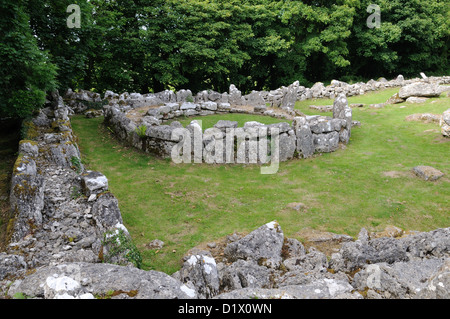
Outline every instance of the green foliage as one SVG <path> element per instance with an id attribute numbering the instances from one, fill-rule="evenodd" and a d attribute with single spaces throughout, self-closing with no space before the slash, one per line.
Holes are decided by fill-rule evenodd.
<path id="1" fill-rule="evenodd" d="M 77 173 L 77 174 L 81 173 L 81 162 L 80 158 L 76 157 L 77 156 L 72 156 L 71 159 L 71 163 L 73 167 Z"/>
<path id="2" fill-rule="evenodd" d="M 81 190 L 78 186 L 72 186 L 71 191 L 71 198 L 74 199 L 74 200 L 79 198 L 83 196 L 83 194 Z"/>
<path id="3" fill-rule="evenodd" d="M 99 102 L 87 101 L 83 101 L 83 103 L 87 108 L 89 110 L 102 110 L 104 105 L 106 105 L 108 104 L 108 100 L 103 100 Z"/>
<path id="4" fill-rule="evenodd" d="M 193 103 L 194 101 L 193 96 L 192 95 L 188 95 L 186 98 L 186 102 L 188 102 Z"/>
<path id="5" fill-rule="evenodd" d="M 59 83 L 59 89 L 63 91 L 69 88 L 78 87 L 85 89 L 92 87 L 94 67 L 93 60 L 97 52 L 97 44 L 102 44 L 95 39 L 97 35 L 95 31 L 96 27 L 93 23 L 92 6 L 89 1 L 60 0 L 56 1 L 46 0 L 26 0 L 31 28 L 37 36 L 37 40 L 40 47 L 50 52 L 50 58 L 52 62 L 58 66 L 58 72 L 57 79 Z M 81 16 L 81 28 L 69 28 L 67 25 L 67 19 L 70 14 L 66 12 L 68 5 L 75 3 L 80 6 Z"/>
<path id="6" fill-rule="evenodd" d="M 358 81 L 399 75 L 416 76 L 421 70 L 430 74 L 449 72 L 448 58 L 450 35 L 450 2 L 441 0 L 412 1 L 408 0 L 378 0 L 381 11 L 381 27 L 370 29 L 365 22 L 370 14 L 366 10 L 372 0 L 340 0 L 336 1 L 316 0 L 167 0 L 141 1 L 123 0 L 112 1 L 102 0 L 80 1 L 81 28 L 69 28 L 66 23 L 69 16 L 65 9 L 73 0 L 2 0 L 0 28 L 0 62 L 4 72 L 0 82 L 0 116 L 27 117 L 43 104 L 46 91 L 57 88 L 62 91 L 70 87 L 75 90 L 93 88 L 99 93 L 109 89 L 118 92 L 157 92 L 167 89 L 176 90 L 187 88 L 195 92 L 206 89 L 225 93 L 232 82 L 244 92 L 274 89 L 298 80 L 307 87 L 318 81 L 326 82 L 333 78 Z"/>
<path id="7" fill-rule="evenodd" d="M 136 132 L 139 137 L 144 138 L 146 135 L 147 127 L 145 125 L 141 125 L 135 129 Z"/>
<path id="8" fill-rule="evenodd" d="M 45 51 L 40 50 L 29 26 L 29 16 L 25 11 L 26 1 L 22 0 L 18 1 L 12 1 L 1 0 L 0 5 L 0 37 L 2 40 L 0 44 L 0 63 L 2 71 L 2 75 L 0 78 L 0 117 L 5 117 L 24 118 L 30 115 L 44 103 L 46 92 L 55 88 L 56 84 L 55 78 L 56 74 L 56 67 L 50 61 L 49 57 Z"/>
<path id="9" fill-rule="evenodd" d="M 131 238 L 121 229 L 113 229 L 115 230 L 105 232 L 103 242 L 102 240 L 102 245 L 108 247 L 108 251 L 106 255 L 103 256 L 103 261 L 109 263 L 113 262 L 115 258 L 123 256 L 130 262 L 134 264 L 138 268 L 140 268 L 142 263 L 142 258 L 139 251 L 136 247 Z"/>
<path id="10" fill-rule="evenodd" d="M 14 294 L 13 299 L 28 299 L 28 296 L 25 294 L 21 292 L 18 292 Z"/>
<path id="11" fill-rule="evenodd" d="M 356 15 L 352 35 L 349 40 L 352 65 L 348 72 L 360 74 L 366 77 L 375 77 L 402 74 L 408 76 L 416 76 L 420 71 L 441 72 L 448 72 L 448 56 L 450 33 L 450 3 L 446 1 L 434 0 L 420 1 L 400 0 L 390 1 L 385 0 L 377 2 L 381 9 L 381 28 L 368 29 L 365 24 L 366 15 Z M 362 0 L 357 12 L 362 12 L 373 1 L 367 0 Z"/>

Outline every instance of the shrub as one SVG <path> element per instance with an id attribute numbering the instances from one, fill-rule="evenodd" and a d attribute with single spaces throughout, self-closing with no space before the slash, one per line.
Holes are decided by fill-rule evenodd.
<path id="1" fill-rule="evenodd" d="M 71 157 L 71 162 L 72 166 L 75 170 L 77 173 L 77 174 L 81 173 L 81 161 L 78 157 L 74 156 Z"/>
<path id="2" fill-rule="evenodd" d="M 138 136 L 142 138 L 146 136 L 147 127 L 144 125 L 140 125 L 137 129 L 136 127 L 136 132 Z"/>
<path id="3" fill-rule="evenodd" d="M 102 242 L 103 247 L 107 249 L 107 253 L 103 255 L 103 262 L 111 263 L 116 264 L 125 264 L 129 262 L 133 263 L 137 268 L 140 268 L 142 263 L 142 258 L 137 248 L 128 234 L 127 234 L 121 229 L 113 229 L 115 230 L 108 231 L 104 233 L 104 238 Z"/>

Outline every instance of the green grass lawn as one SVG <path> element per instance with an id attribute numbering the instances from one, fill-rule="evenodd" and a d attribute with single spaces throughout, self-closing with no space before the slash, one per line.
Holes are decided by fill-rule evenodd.
<path id="1" fill-rule="evenodd" d="M 362 122 L 361 127 L 353 129 L 350 142 L 345 149 L 307 159 L 298 159 L 280 164 L 278 174 L 261 176 L 259 166 L 245 165 L 174 164 L 170 161 L 158 159 L 121 144 L 102 126 L 102 118 L 89 119 L 79 116 L 73 117 L 72 124 L 78 139 L 84 161 L 89 169 L 101 171 L 108 177 L 111 191 L 118 199 L 124 221 L 143 257 L 144 269 L 153 269 L 171 273 L 179 270 L 181 257 L 190 249 L 199 244 L 216 240 L 234 232 L 249 232 L 273 219 L 279 222 L 286 236 L 301 239 L 298 232 L 305 227 L 355 236 L 363 226 L 370 231 L 382 230 L 387 225 L 394 225 L 407 230 L 429 231 L 436 228 L 449 226 L 450 188 L 450 140 L 442 137 L 438 125 L 404 121 L 406 115 L 427 112 L 441 114 L 450 107 L 450 99 L 442 96 L 418 105 L 406 104 L 389 105 L 382 109 L 359 108 L 353 110 L 353 119 Z M 411 174 L 411 168 L 418 165 L 431 165 L 447 175 L 435 182 L 426 182 Z M 383 103 L 399 89 L 390 89 L 349 99 L 351 103 Z M 329 99 L 298 103 L 297 108 L 307 114 L 318 114 L 308 108 L 308 104 L 325 105 L 333 103 Z M 144 245 L 157 238 L 165 242 L 165 246 L 158 252 L 149 249 Z M 299 212 L 286 207 L 290 202 L 303 202 L 308 209 Z M 210 126 L 208 117 L 202 117 L 204 128 Z M 245 121 L 262 119 L 246 115 Z M 236 120 L 239 113 L 226 118 Z M 217 123 L 217 117 L 212 117 L 211 124 Z"/>

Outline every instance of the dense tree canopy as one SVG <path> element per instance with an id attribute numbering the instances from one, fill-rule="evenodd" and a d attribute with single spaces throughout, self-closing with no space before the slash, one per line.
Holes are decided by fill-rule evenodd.
<path id="1" fill-rule="evenodd" d="M 46 91 L 54 89 L 56 85 L 55 79 L 56 71 L 55 65 L 51 63 L 47 53 L 39 49 L 36 40 L 32 33 L 29 23 L 29 17 L 24 9 L 25 1 L 20 0 L 10 1 L 0 0 L 0 63 L 1 67 L 0 88 L 0 117 L 26 117 L 35 109 L 41 106 L 45 100 Z"/>
<path id="2" fill-rule="evenodd" d="M 374 0 L 136 0 L 92 0 L 88 1 L 62 0 L 1 0 L 0 33 L 2 37 L 0 56 L 3 74 L 1 86 L 1 115 L 25 116 L 43 101 L 43 92 L 57 86 L 60 90 L 82 88 L 103 92 L 108 89 L 120 92 L 146 92 L 186 88 L 197 91 L 209 88 L 223 93 L 232 82 L 243 91 L 273 89 L 297 80 L 304 85 L 336 78 L 349 81 L 399 75 L 416 76 L 420 71 L 443 74 L 449 71 L 448 58 L 450 34 L 450 2 L 446 0 L 377 0 L 381 13 L 381 24 L 379 28 L 368 28 L 366 21 L 370 14 L 366 9 Z M 67 7 L 74 2 L 79 5 L 81 14 L 81 28 L 69 28 Z M 6 113 L 6 109 L 18 111 Z"/>

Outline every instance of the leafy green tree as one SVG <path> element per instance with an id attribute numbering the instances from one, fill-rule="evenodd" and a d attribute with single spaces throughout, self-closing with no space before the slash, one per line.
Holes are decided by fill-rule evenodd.
<path id="1" fill-rule="evenodd" d="M 115 1 L 93 0 L 89 2 L 94 6 L 92 17 L 93 21 L 93 31 L 96 43 L 96 51 L 94 59 L 96 79 L 96 87 L 99 91 L 110 90 L 121 92 L 127 91 L 132 92 L 147 92 L 152 83 L 149 80 L 152 76 L 143 66 L 146 53 L 144 49 L 144 40 L 140 35 L 142 20 L 142 16 L 145 11 L 145 4 L 152 1 L 142 1 L 120 0 Z"/>
<path id="2" fill-rule="evenodd" d="M 29 17 L 25 11 L 26 2 L 22 0 L 0 0 L 0 37 L 2 40 L 0 44 L 0 62 L 2 73 L 0 80 L 0 117 L 24 118 L 31 115 L 34 111 L 43 105 L 45 101 L 46 91 L 52 90 L 56 88 L 56 67 L 51 62 L 46 52 L 38 48 L 37 41 L 33 35 L 29 23 Z"/>
<path id="3" fill-rule="evenodd" d="M 304 0 L 302 1 L 287 1 L 283 7 L 282 20 L 289 29 L 293 41 L 291 49 L 290 56 L 288 60 L 294 72 L 290 77 L 291 79 L 296 78 L 303 82 L 313 82 L 327 78 L 333 77 L 338 71 L 350 65 L 347 41 L 351 33 L 351 29 L 355 13 L 355 5 L 358 1 L 350 0 L 340 0 L 336 1 L 318 0 Z M 286 69 L 287 65 L 282 68 Z"/>
<path id="4" fill-rule="evenodd" d="M 28 12 L 30 18 L 30 22 L 33 32 L 37 39 L 39 46 L 50 53 L 51 61 L 58 66 L 58 74 L 57 79 L 59 83 L 59 89 L 63 91 L 68 88 L 81 87 L 79 88 L 91 89 L 94 81 L 94 72 L 93 65 L 98 41 L 95 37 L 95 26 L 92 22 L 92 15 L 93 7 L 89 1 L 77 1 L 80 8 L 80 16 L 81 20 L 80 27 L 68 27 L 67 21 L 71 13 L 67 11 L 68 6 L 75 2 L 72 0 L 60 0 L 56 1 L 48 0 L 26 0 Z"/>
<path id="5" fill-rule="evenodd" d="M 15 103 L 29 104 L 25 99 L 42 100 L 44 91 L 55 86 L 55 64 L 58 69 L 57 80 L 60 91 L 70 88 L 94 89 L 99 92 L 110 90 L 118 92 L 146 92 L 188 88 L 195 92 L 206 89 L 226 92 L 230 84 L 235 84 L 243 91 L 274 89 L 298 80 L 303 86 L 336 78 L 346 80 L 403 74 L 407 76 L 423 71 L 444 73 L 449 70 L 448 59 L 450 20 L 449 0 L 377 0 L 381 10 L 381 28 L 368 29 L 366 21 L 369 14 L 366 10 L 372 0 L 104 0 L 76 1 L 81 9 L 81 28 L 68 28 L 67 21 L 69 14 L 66 9 L 74 0 L 21 0 L 15 4 L 10 1 L 2 0 L 5 8 L 2 13 L 7 18 L 2 20 L 2 32 L 9 35 L 2 44 L 2 58 L 9 63 L 4 70 L 12 69 L 2 80 L 6 84 L 21 71 L 20 67 L 12 66 L 12 61 L 27 63 L 33 47 L 44 63 L 28 63 L 37 75 L 27 72 L 20 76 L 41 89 L 29 91 L 27 97 L 14 97 Z M 11 40 L 11 34 L 18 31 L 18 24 L 27 32 L 26 38 L 33 38 L 17 43 Z M 17 25 L 10 30 L 6 27 L 12 18 Z M 16 19 L 13 10 L 20 11 L 22 16 Z M 26 46 L 27 40 L 35 44 Z M 41 81 L 41 77 L 48 77 L 47 81 Z"/>
<path id="6" fill-rule="evenodd" d="M 158 2 L 147 8 L 145 22 L 140 32 L 143 36 L 146 54 L 144 67 L 154 76 L 154 90 L 171 87 L 178 88 L 186 87 L 194 91 L 208 88 L 218 90 L 224 90 L 228 88 L 230 79 L 250 56 L 242 48 L 243 43 L 252 36 L 251 26 L 240 18 L 245 12 L 237 1 L 199 0 L 189 1 L 172 0 Z"/>
<path id="7" fill-rule="evenodd" d="M 400 74 L 411 76 L 417 76 L 420 71 L 443 72 L 448 71 L 448 54 L 450 34 L 450 5 L 449 1 L 431 0 L 424 1 L 412 0 L 396 0 L 392 1 L 382 0 L 377 2 L 381 10 L 381 24 L 380 28 L 369 29 L 366 24 L 366 18 L 370 15 L 366 11 L 367 6 L 371 4 L 372 0 L 364 0 L 356 7 L 357 13 L 352 29 L 352 35 L 348 41 L 351 53 L 351 68 L 347 71 L 351 74 L 367 77 L 392 76 Z"/>

